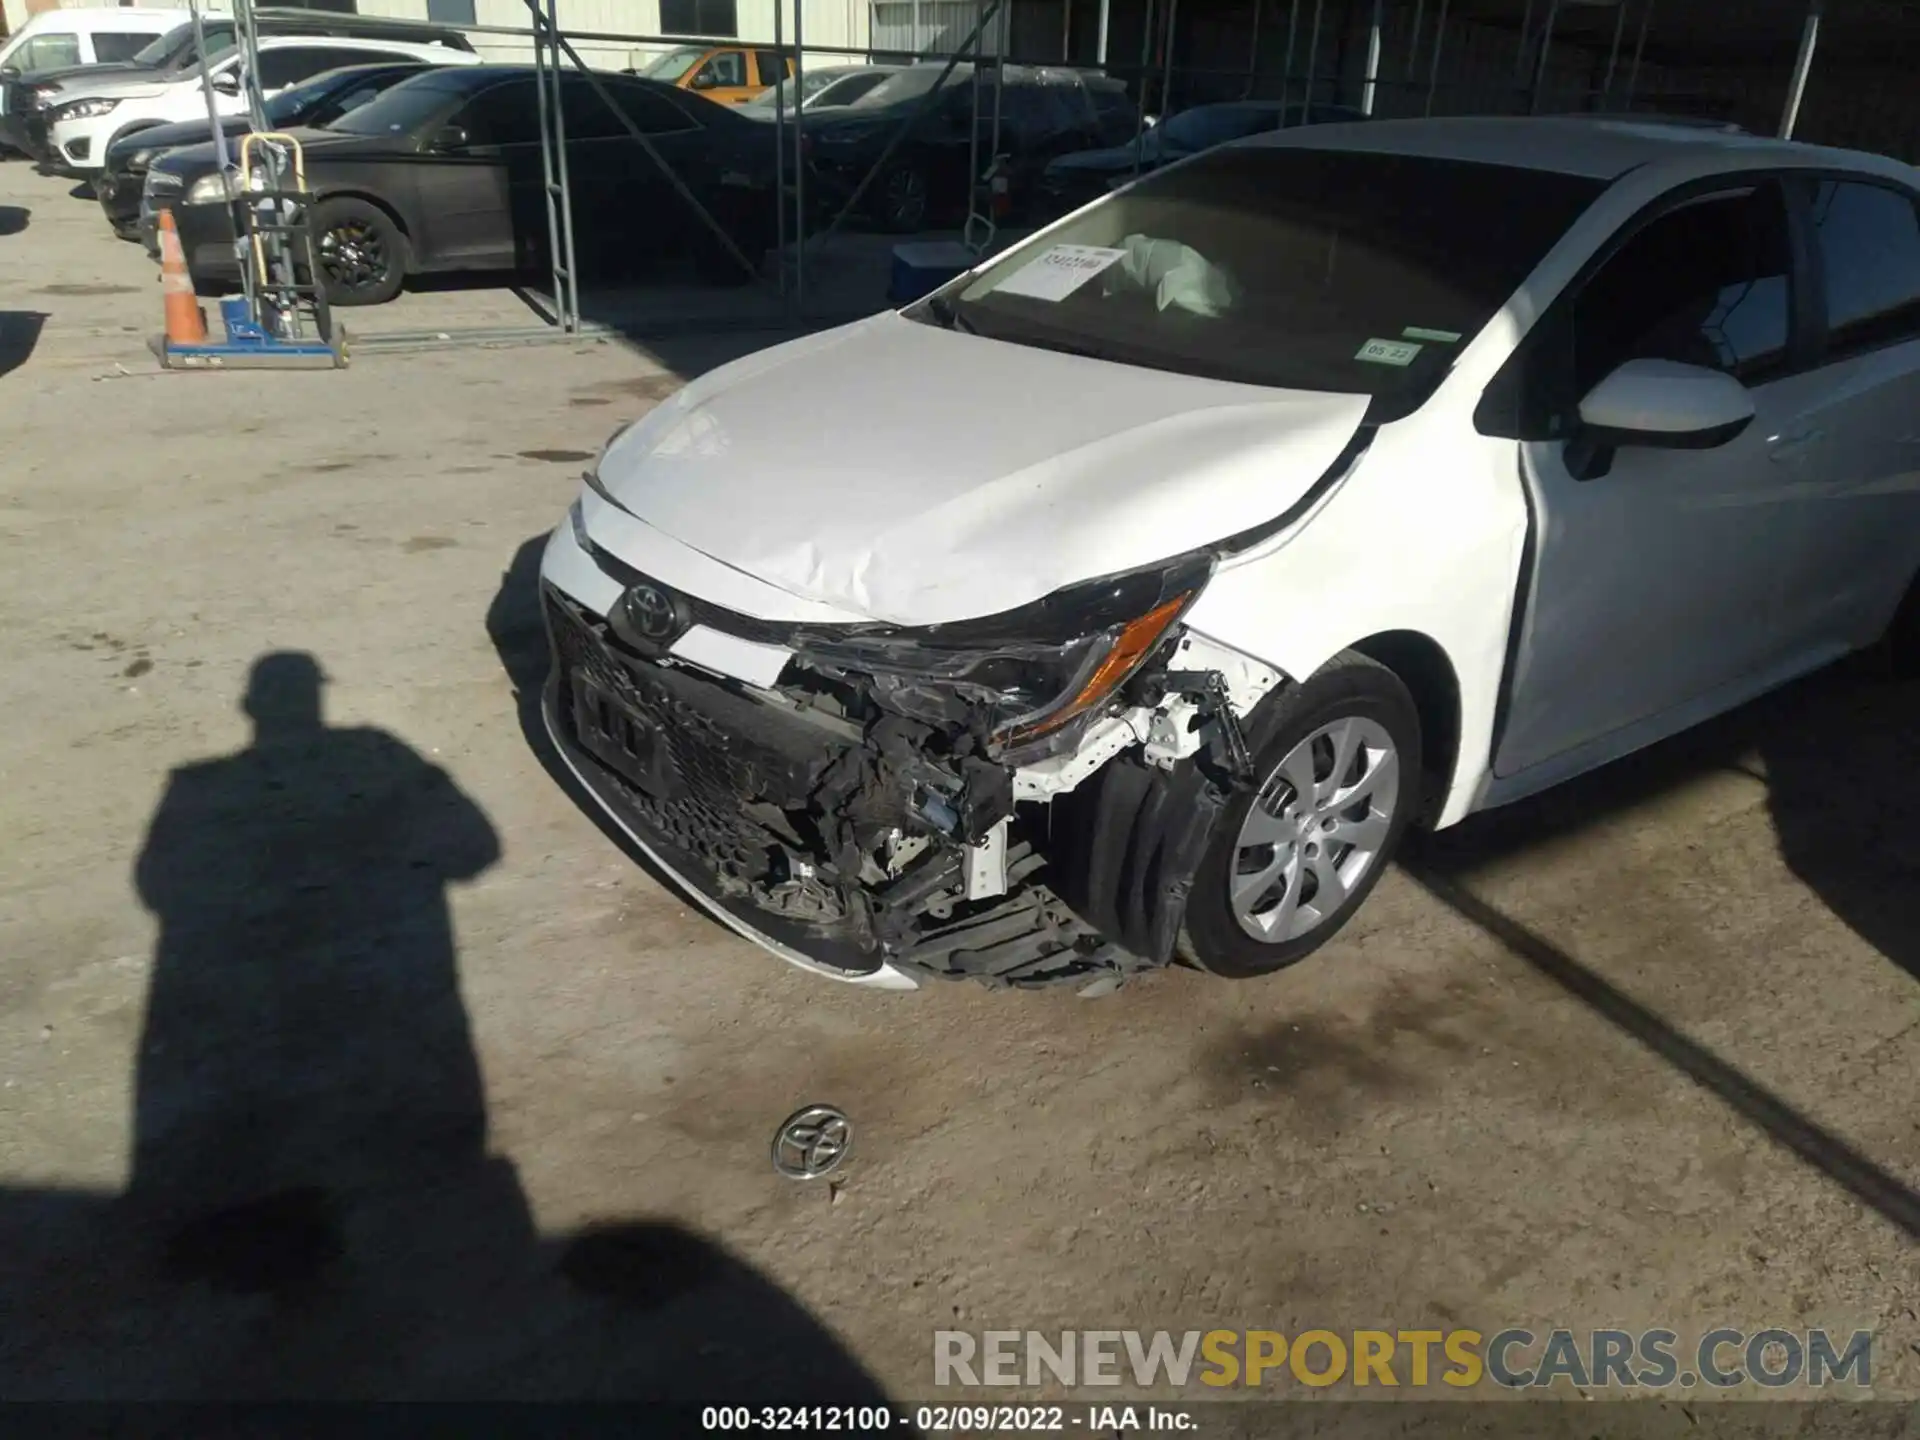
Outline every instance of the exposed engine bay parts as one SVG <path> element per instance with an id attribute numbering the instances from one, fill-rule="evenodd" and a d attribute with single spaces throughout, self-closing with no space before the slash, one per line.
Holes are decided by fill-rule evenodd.
<path id="1" fill-rule="evenodd" d="M 1285 681 L 1276 671 L 1187 630 L 1178 622 L 1208 571 L 1205 557 L 1081 586 L 1004 617 L 917 630 L 783 626 L 715 613 L 639 574 L 623 574 L 620 602 L 602 617 L 550 586 L 544 603 L 557 662 L 547 700 L 554 737 L 591 790 L 663 863 L 753 931 L 849 975 L 889 967 L 916 977 L 975 978 L 992 985 L 1101 987 L 1174 958 L 1192 873 L 1230 798 L 1256 779 L 1240 718 Z M 686 661 L 673 646 L 693 630 L 714 627 L 790 654 L 775 684 L 760 687 Z"/>

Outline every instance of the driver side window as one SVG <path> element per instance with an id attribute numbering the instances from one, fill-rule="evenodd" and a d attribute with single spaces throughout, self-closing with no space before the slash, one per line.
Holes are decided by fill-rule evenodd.
<path id="1" fill-rule="evenodd" d="M 1553 305 L 1507 370 L 1489 388 L 1475 417 L 1481 433 L 1533 441 L 1560 439 L 1571 433 L 1579 401 L 1626 360 L 1669 359 L 1723 371 L 1749 385 L 1764 384 L 1790 368 L 1793 306 L 1791 250 L 1785 202 L 1780 187 L 1768 182 L 1750 189 L 1701 196 L 1659 215 L 1631 234 L 1593 274 Z"/>
<path id="2" fill-rule="evenodd" d="M 695 88 L 721 88 L 738 87 L 747 85 L 744 52 L 726 51 L 714 54 L 707 60 L 694 80 Z"/>
<path id="3" fill-rule="evenodd" d="M 1577 399 L 1623 362 L 1644 358 L 1664 359 L 1720 370 L 1750 384 L 1764 382 L 1786 366 L 1792 326 L 1791 255 L 1784 201 L 1778 188 L 1770 184 L 1737 194 L 1717 194 L 1688 202 L 1652 221 L 1631 238 L 1582 289 L 1570 310 L 1573 381 Z"/>

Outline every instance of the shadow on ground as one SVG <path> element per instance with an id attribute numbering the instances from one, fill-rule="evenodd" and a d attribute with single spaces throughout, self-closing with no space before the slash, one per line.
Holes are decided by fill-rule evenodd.
<path id="1" fill-rule="evenodd" d="M 1767 807 L 1786 865 L 1833 914 L 1907 976 L 1920 980 L 1920 682 L 1891 682 L 1878 655 L 1862 655 L 1660 745 L 1544 794 L 1408 845 L 1401 865 L 1419 885 L 1534 968 L 1908 1235 L 1920 1239 L 1920 1193 L 1582 964 L 1575 956 L 1472 892 L 1474 872 L 1504 855 L 1581 828 L 1712 769 L 1736 771 L 1766 786 Z"/>
<path id="2" fill-rule="evenodd" d="M 47 313 L 34 311 L 0 311 L 0 377 L 8 374 L 24 365 L 34 352 L 48 317 Z"/>
<path id="3" fill-rule="evenodd" d="M 29 222 L 31 212 L 28 208 L 9 205 L 0 205 L 0 238 L 13 236 L 25 230 Z"/>
<path id="4" fill-rule="evenodd" d="M 390 733 L 325 724 L 320 666 L 307 654 L 280 651 L 257 660 L 242 703 L 255 729 L 247 748 L 176 769 L 146 835 L 134 878 L 160 929 L 137 1054 L 133 1172 L 121 1195 L 0 1190 L 0 1388 L 11 1398 L 557 1398 L 845 1402 L 880 1399 L 877 1387 L 824 1328 L 752 1267 L 679 1225 L 615 1218 L 571 1236 L 540 1237 L 512 1162 L 490 1150 L 483 1088 L 460 986 L 446 891 L 494 864 L 500 843 L 484 812 L 447 775 Z"/>

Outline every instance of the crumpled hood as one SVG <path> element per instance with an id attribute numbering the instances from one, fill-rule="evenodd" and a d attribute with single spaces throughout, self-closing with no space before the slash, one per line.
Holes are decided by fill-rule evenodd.
<path id="1" fill-rule="evenodd" d="M 1258 526 L 1287 511 L 1339 457 L 1363 420 L 1367 397 L 1240 385 L 1115 364 L 952 332 L 890 314 L 750 355 L 689 385 L 614 440 L 598 466 L 601 486 L 650 528 L 788 593 L 894 624 L 922 625 L 992 614 L 1031 602 L 1065 585 L 1154 563 Z"/>

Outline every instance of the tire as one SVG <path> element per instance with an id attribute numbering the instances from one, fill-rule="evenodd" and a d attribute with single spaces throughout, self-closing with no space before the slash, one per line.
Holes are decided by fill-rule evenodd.
<path id="1" fill-rule="evenodd" d="M 399 293 L 407 273 L 408 255 L 406 237 L 389 214 L 374 203 L 354 197 L 336 197 L 321 201 L 312 212 L 311 229 L 316 259 L 329 305 L 337 307 L 386 303 Z"/>
<path id="2" fill-rule="evenodd" d="M 1347 652 L 1303 684 L 1273 693 L 1250 717 L 1245 728 L 1260 784 L 1230 802 L 1194 875 L 1181 948 L 1186 958 L 1215 975 L 1241 979 L 1270 974 L 1301 961 L 1335 936 L 1364 902 L 1390 861 L 1422 799 L 1421 734 L 1416 704 L 1403 682 L 1388 667 Z M 1326 808 L 1338 746 L 1347 746 L 1348 805 Z M 1296 795 L 1311 782 L 1321 798 L 1294 821 Z M 1330 881 L 1339 880 L 1343 897 L 1326 909 L 1317 901 Z"/>
<path id="3" fill-rule="evenodd" d="M 925 229 L 932 211 L 930 178 L 925 168 L 911 164 L 903 164 L 892 167 L 875 182 L 873 208 L 885 231 L 898 234 L 912 233 Z"/>

